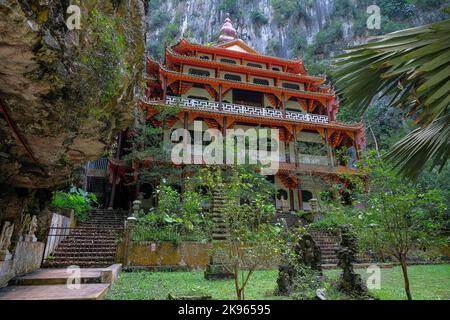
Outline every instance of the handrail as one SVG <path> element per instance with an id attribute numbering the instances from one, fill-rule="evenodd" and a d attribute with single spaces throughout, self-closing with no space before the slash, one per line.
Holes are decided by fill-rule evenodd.
<path id="1" fill-rule="evenodd" d="M 222 112 L 232 114 L 241 114 L 243 115 L 259 117 L 275 119 L 281 119 L 317 123 L 329 123 L 329 116 L 291 111 L 285 111 L 284 113 L 280 110 L 251 106 L 228 103 L 221 103 L 214 101 L 200 100 L 171 96 L 167 96 L 165 103 L 168 105 L 178 106 L 191 109 L 212 111 L 217 112 Z M 152 102 L 157 102 L 157 100 L 153 101 L 143 98 L 143 101 Z"/>

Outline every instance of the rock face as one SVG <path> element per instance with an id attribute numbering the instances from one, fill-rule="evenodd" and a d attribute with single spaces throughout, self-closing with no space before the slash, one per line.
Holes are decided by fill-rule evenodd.
<path id="1" fill-rule="evenodd" d="M 142 0 L 102 1 L 85 0 L 79 2 L 81 29 L 69 30 L 66 24 L 67 20 L 73 18 L 73 13 L 67 13 L 69 1 L 49 0 L 45 1 L 3 0 L 0 5 L 0 184 L 24 188 L 50 188 L 67 183 L 74 168 L 82 162 L 99 158 L 108 150 L 118 130 L 127 127 L 132 118 L 132 110 L 135 105 L 144 65 L 145 8 Z"/>
<path id="2" fill-rule="evenodd" d="M 201 44 L 217 41 L 219 32 L 227 13 L 230 13 L 231 19 L 239 37 L 257 51 L 266 54 L 272 54 L 286 58 L 313 55 L 320 59 L 332 55 L 342 48 L 366 42 L 368 36 L 376 34 L 376 30 L 368 30 L 365 26 L 369 14 L 366 13 L 367 7 L 376 3 L 380 5 L 385 18 L 387 13 L 396 12 L 401 18 L 404 28 L 408 27 L 407 23 L 418 25 L 429 23 L 446 17 L 438 8 L 445 6 L 445 0 L 431 1 L 422 7 L 418 6 L 419 1 L 407 1 L 414 4 L 407 5 L 405 1 L 396 1 L 396 3 L 405 2 L 402 8 L 388 1 L 384 2 L 367 0 L 222 0 L 148 0 L 149 6 L 148 20 L 149 24 L 147 39 L 151 53 L 161 55 L 164 51 L 164 42 L 171 43 L 181 36 Z M 392 24 L 383 20 L 382 32 L 392 31 Z"/>

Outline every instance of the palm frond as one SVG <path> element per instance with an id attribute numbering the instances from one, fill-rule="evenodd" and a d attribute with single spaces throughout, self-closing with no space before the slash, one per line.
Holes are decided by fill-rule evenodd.
<path id="1" fill-rule="evenodd" d="M 411 132 L 404 138 L 395 144 L 392 149 L 383 157 L 393 164 L 399 171 L 403 175 L 416 178 L 421 173 L 428 161 L 433 160 L 433 166 L 439 166 L 442 170 L 450 154 L 450 115 L 446 115 L 436 119 L 430 124 L 422 128 L 418 128 Z"/>
<path id="2" fill-rule="evenodd" d="M 389 97 L 391 106 L 405 109 L 408 115 L 413 117 L 419 128 L 410 133 L 393 147 L 386 157 L 403 175 L 415 177 L 422 171 L 427 161 L 433 160 L 435 165 L 444 166 L 450 154 L 450 119 L 449 115 L 450 101 L 450 20 L 445 20 L 437 23 L 399 31 L 373 38 L 369 43 L 351 48 L 344 54 L 336 58 L 335 63 L 336 70 L 333 74 L 335 79 L 338 93 L 342 96 L 344 104 L 360 116 L 366 111 L 374 97 Z"/>
<path id="3" fill-rule="evenodd" d="M 344 54 L 336 58 L 335 62 L 336 70 L 334 74 L 338 93 L 343 97 L 343 102 L 359 115 L 363 114 L 367 109 L 373 98 L 380 94 L 384 96 L 398 97 L 391 100 L 391 105 L 404 108 L 414 108 L 414 112 L 420 125 L 430 124 L 437 116 L 447 111 L 449 104 L 446 99 L 450 94 L 450 87 L 448 83 L 450 76 L 450 19 L 433 24 L 395 32 L 383 36 L 375 37 L 371 42 L 350 49 Z M 404 88 L 408 88 L 407 93 Z M 442 101 L 441 97 L 446 101 Z"/>

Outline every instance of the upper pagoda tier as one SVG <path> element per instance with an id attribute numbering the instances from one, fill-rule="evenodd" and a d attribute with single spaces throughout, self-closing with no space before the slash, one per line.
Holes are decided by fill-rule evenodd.
<path id="1" fill-rule="evenodd" d="M 198 56 L 199 52 L 205 54 L 204 58 L 209 55 L 214 56 L 222 56 L 243 61 L 266 64 L 266 69 L 274 71 L 296 74 L 306 74 L 307 72 L 302 59 L 286 59 L 260 54 L 250 47 L 243 41 L 240 39 L 236 39 L 226 42 L 218 44 L 214 46 L 210 46 L 193 43 L 185 39 L 182 39 L 172 47 L 173 51 L 181 55 L 190 56 Z"/>
<path id="2" fill-rule="evenodd" d="M 173 46 L 166 48 L 164 64 L 149 58 L 147 60 L 147 80 L 148 88 L 145 99 L 141 99 L 141 107 L 150 109 L 156 105 L 180 105 L 184 111 L 188 111 L 192 116 L 215 117 L 221 122 L 220 117 L 227 117 L 229 121 L 271 125 L 280 125 L 297 132 L 306 128 L 310 130 L 314 129 L 323 133 L 325 129 L 338 143 L 342 143 L 342 137 L 349 137 L 357 142 L 358 147 L 362 148 L 364 141 L 364 130 L 361 124 L 348 125 L 336 122 L 336 117 L 339 107 L 339 102 L 333 89 L 326 82 L 326 78 L 308 75 L 302 59 L 286 59 L 260 54 L 237 37 L 237 32 L 231 24 L 231 20 L 227 18 L 222 26 L 218 42 L 212 45 L 200 45 L 183 38 Z"/>

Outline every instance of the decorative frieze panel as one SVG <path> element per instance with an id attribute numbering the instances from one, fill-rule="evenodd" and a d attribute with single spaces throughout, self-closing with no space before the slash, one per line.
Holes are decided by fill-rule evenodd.
<path id="1" fill-rule="evenodd" d="M 222 103 L 221 108 L 219 102 L 211 101 L 206 101 L 169 96 L 166 99 L 166 104 L 171 105 L 175 105 L 180 107 L 205 111 L 222 112 L 233 114 L 238 114 L 255 117 L 259 117 L 275 119 L 285 119 L 297 121 L 320 123 L 328 123 L 328 118 L 327 116 L 312 114 L 298 112 L 288 111 L 284 114 L 282 111 L 268 108 L 264 108 L 249 106 L 227 103 Z"/>

